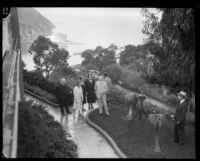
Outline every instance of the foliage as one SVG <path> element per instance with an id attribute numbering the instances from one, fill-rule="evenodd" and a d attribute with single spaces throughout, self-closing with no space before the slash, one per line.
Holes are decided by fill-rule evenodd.
<path id="1" fill-rule="evenodd" d="M 106 72 L 113 82 L 118 82 L 118 80 L 119 80 L 121 75 L 121 71 L 118 66 L 119 65 L 115 64 L 113 65 L 109 65 L 102 69 L 104 70 L 101 71 Z"/>
<path id="2" fill-rule="evenodd" d="M 54 119 L 47 111 L 43 109 L 44 108 L 40 105 L 35 105 L 30 101 L 26 101 L 28 102 L 21 102 L 19 108 L 19 118 L 18 143 L 18 147 L 17 156 L 20 158 L 76 158 L 77 156 L 77 147 L 74 143 L 74 142 L 66 139 L 66 133 L 62 126 L 56 121 Z"/>
<path id="3" fill-rule="evenodd" d="M 148 119 L 150 123 L 154 126 L 158 126 L 157 125 L 160 127 L 164 125 L 166 125 L 166 119 L 164 114 L 157 113 L 159 114 L 149 114 Z"/>
<path id="4" fill-rule="evenodd" d="M 153 76 L 155 83 L 162 84 L 174 88 L 175 92 L 181 90 L 185 90 L 190 96 L 192 92 L 195 92 L 195 60 L 194 56 L 195 52 L 195 37 L 194 14 L 194 9 L 190 8 L 162 8 L 158 9 L 162 14 L 160 22 L 155 14 L 151 13 L 145 8 L 143 14 L 146 18 L 143 31 L 148 37 L 146 41 L 146 45 L 151 54 L 155 55 L 154 64 L 154 68 L 155 72 Z"/>
<path id="5" fill-rule="evenodd" d="M 67 59 L 68 61 L 69 52 L 64 49 L 62 49 L 58 48 L 58 45 L 52 42 L 49 38 L 45 38 L 44 36 L 39 36 L 38 39 L 35 40 L 30 47 L 29 51 L 31 54 L 34 53 L 34 58 L 33 56 L 34 64 L 35 62 L 37 68 L 41 69 L 47 79 L 48 79 L 50 73 L 55 69 L 60 67 L 64 67 L 64 68 L 68 66 Z"/>
<path id="6" fill-rule="evenodd" d="M 166 125 L 166 119 L 164 114 L 149 114 L 148 118 L 149 122 L 153 125 L 156 130 L 155 133 L 156 131 L 155 136 L 155 142 L 154 151 L 157 152 L 161 152 L 160 144 L 159 139 L 159 129 L 162 125 Z"/>
<path id="7" fill-rule="evenodd" d="M 143 159 L 154 158 L 195 158 L 196 154 L 195 145 L 195 127 L 188 124 L 186 124 L 185 129 L 187 137 L 187 145 L 181 148 L 175 144 L 171 143 L 169 140 L 173 135 L 174 121 L 167 118 L 167 123 L 164 129 L 160 127 L 159 134 L 161 141 L 161 147 L 164 146 L 164 150 L 160 153 L 156 153 L 152 150 L 152 146 L 155 142 L 154 138 L 155 134 L 146 117 L 141 120 L 136 120 L 129 122 L 121 118 L 127 113 L 128 109 L 126 105 L 118 104 L 111 104 L 109 105 L 111 112 L 111 118 L 104 115 L 99 115 L 98 110 L 91 112 L 88 117 L 94 123 L 103 129 L 116 143 L 122 152 L 129 158 L 145 158 Z"/>
<path id="8" fill-rule="evenodd" d="M 59 96 L 60 98 L 60 94 L 58 92 L 58 88 L 59 88 L 61 84 L 57 82 L 50 82 L 45 79 L 39 74 L 42 74 L 35 71 L 27 72 L 29 71 L 24 70 L 23 73 L 25 83 L 26 81 L 29 85 L 33 86 L 37 86 L 38 87 L 57 98 L 58 102 L 56 103 L 61 103 L 58 99 Z M 69 92 L 73 91 L 71 90 L 73 89 L 66 85 L 65 86 L 66 90 L 62 92 L 65 92 L 61 94 L 63 94 L 63 96 L 68 96 L 69 100 L 65 103 L 69 103 L 69 105 L 71 105 L 72 99 L 73 94 Z"/>
<path id="9" fill-rule="evenodd" d="M 66 82 L 67 86 L 71 88 L 71 89 L 76 85 L 76 81 L 78 78 L 77 74 L 72 70 L 72 72 L 70 68 L 69 67 L 69 71 L 68 69 L 62 70 L 64 69 L 59 69 L 55 70 L 51 73 L 49 78 L 48 80 L 49 82 L 60 83 L 60 79 L 63 78 L 67 79 L 66 80 Z"/>
<path id="10" fill-rule="evenodd" d="M 161 85 L 161 86 L 157 84 L 152 84 L 153 82 L 145 80 L 141 74 L 135 71 L 133 71 L 129 69 L 125 66 L 121 66 L 120 69 L 122 72 L 120 80 L 122 83 L 119 85 L 125 88 L 129 89 L 136 92 L 143 93 L 148 96 L 152 98 L 165 103 L 173 106 L 177 104 L 177 97 L 173 92 L 172 88 L 171 88 L 168 86 Z M 152 76 L 151 78 L 153 78 Z"/>
<path id="11" fill-rule="evenodd" d="M 44 90 L 51 94 L 55 96 L 55 92 L 56 88 L 58 85 L 58 84 L 51 82 L 47 81 L 43 76 L 41 72 L 37 70 L 35 71 L 31 71 L 23 70 L 23 77 L 24 81 L 31 85 L 37 86 L 43 90 Z"/>
<path id="12" fill-rule="evenodd" d="M 124 92 L 121 91 L 113 87 L 111 87 L 111 89 L 107 96 L 107 100 L 111 103 L 119 104 L 123 104 L 124 102 Z"/>
<path id="13" fill-rule="evenodd" d="M 94 50 L 90 49 L 86 50 L 85 51 L 81 53 L 81 57 L 85 58 L 84 59 L 82 63 L 83 66 L 84 64 L 84 66 L 88 64 L 90 64 L 97 67 L 99 71 L 101 71 L 103 67 L 104 67 L 111 64 L 115 64 L 116 62 L 115 55 L 117 47 L 113 45 L 109 46 L 108 48 L 104 48 L 100 46 L 96 47 Z"/>
<path id="14" fill-rule="evenodd" d="M 126 45 L 124 49 L 120 53 L 120 64 L 123 65 L 129 66 L 135 71 L 147 74 L 147 75 L 151 74 L 152 62 L 153 55 L 150 54 L 146 48 L 146 45 L 140 45 L 136 46 L 132 45 Z"/>
<path id="15" fill-rule="evenodd" d="M 122 84 L 119 84 L 125 88 L 127 88 L 135 91 L 140 92 L 140 90 L 144 84 L 145 82 L 145 81 L 141 76 L 141 74 L 135 71 L 132 71 L 126 68 L 127 67 L 122 67 L 121 65 L 120 69 L 122 73 L 120 78 L 120 82 L 121 80 Z"/>
<path id="16" fill-rule="evenodd" d="M 124 101 L 128 104 L 134 105 L 132 104 L 136 105 L 139 99 L 138 94 L 132 93 L 126 93 L 124 96 Z"/>
<path id="17" fill-rule="evenodd" d="M 32 92 L 37 95 L 42 97 L 42 98 L 46 99 L 51 102 L 54 103 L 56 103 L 57 105 L 58 101 L 57 98 L 51 94 L 50 94 L 47 92 L 38 87 L 39 86 L 30 85 L 26 82 L 24 82 L 24 88 Z"/>

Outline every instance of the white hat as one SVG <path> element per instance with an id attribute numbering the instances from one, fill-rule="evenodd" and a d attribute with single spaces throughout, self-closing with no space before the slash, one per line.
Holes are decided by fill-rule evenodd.
<path id="1" fill-rule="evenodd" d="M 178 93 L 177 94 L 185 98 L 187 96 L 186 92 L 182 91 L 181 91 Z"/>

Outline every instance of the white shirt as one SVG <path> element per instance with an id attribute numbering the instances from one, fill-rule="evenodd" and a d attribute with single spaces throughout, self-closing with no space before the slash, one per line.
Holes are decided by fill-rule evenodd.
<path id="1" fill-rule="evenodd" d="M 182 99 L 180 102 L 181 105 L 185 100 L 186 99 Z"/>

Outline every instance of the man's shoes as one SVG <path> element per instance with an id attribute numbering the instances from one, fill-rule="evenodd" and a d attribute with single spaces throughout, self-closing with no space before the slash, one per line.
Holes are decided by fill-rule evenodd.
<path id="1" fill-rule="evenodd" d="M 177 142 L 178 144 L 178 140 L 172 139 L 169 140 L 172 142 Z"/>

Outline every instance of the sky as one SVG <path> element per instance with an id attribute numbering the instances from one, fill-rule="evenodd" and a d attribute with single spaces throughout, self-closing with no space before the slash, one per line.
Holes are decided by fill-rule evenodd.
<path id="1" fill-rule="evenodd" d="M 67 39 L 77 43 L 82 43 L 78 45 L 69 45 L 68 50 L 70 53 L 74 53 L 81 52 L 87 49 L 94 49 L 98 46 L 107 47 L 113 43 L 119 47 L 123 47 L 128 44 L 137 45 L 142 44 L 145 36 L 142 32 L 144 18 L 141 13 L 141 8 L 80 8 L 74 8 L 70 7 L 60 8 L 62 7 L 56 8 L 50 8 L 47 7 L 43 8 L 34 8 L 53 23 L 55 27 L 54 32 L 57 33 L 63 33 L 67 35 Z"/>

